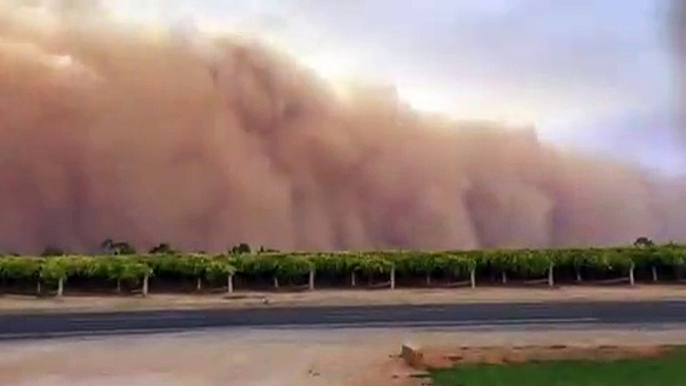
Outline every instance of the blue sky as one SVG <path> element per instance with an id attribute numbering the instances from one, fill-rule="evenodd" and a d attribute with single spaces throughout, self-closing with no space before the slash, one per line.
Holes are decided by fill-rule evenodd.
<path id="1" fill-rule="evenodd" d="M 289 51 L 330 78 L 360 78 L 366 81 L 396 84 L 401 95 L 419 108 L 439 111 L 460 117 L 497 119 L 536 123 L 543 139 L 565 146 L 580 147 L 671 171 L 686 167 L 670 133 L 673 78 L 665 22 L 666 2 L 661 0 L 247 0 L 112 0 L 116 13 L 129 18 L 175 24 L 193 22 L 206 29 L 231 31 L 260 36 Z"/>

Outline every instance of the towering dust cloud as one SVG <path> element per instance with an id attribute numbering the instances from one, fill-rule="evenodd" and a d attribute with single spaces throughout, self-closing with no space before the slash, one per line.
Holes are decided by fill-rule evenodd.
<path id="1" fill-rule="evenodd" d="M 685 184 L 661 179 L 640 170 L 600 159 L 560 153 L 539 143 L 534 131 L 508 131 L 489 124 L 461 123 L 419 113 L 397 101 L 394 93 L 351 87 L 344 96 L 292 60 L 255 44 L 226 38 L 163 36 L 99 19 L 18 7 L 0 10 L 0 251 L 35 252 L 50 244 L 74 251 L 91 251 L 106 237 L 127 240 L 142 248 L 165 241 L 184 249 L 219 251 L 241 241 L 282 249 L 456 248 L 624 244 L 642 235 L 661 240 L 685 240 L 686 236 Z"/>

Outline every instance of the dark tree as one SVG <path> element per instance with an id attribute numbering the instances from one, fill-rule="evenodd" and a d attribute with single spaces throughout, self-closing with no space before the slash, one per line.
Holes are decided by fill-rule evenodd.
<path id="1" fill-rule="evenodd" d="M 261 246 L 258 252 L 259 253 L 275 253 L 279 252 L 278 250 L 269 248 L 265 248 L 264 246 Z"/>
<path id="2" fill-rule="evenodd" d="M 162 243 L 150 249 L 149 253 L 152 254 L 174 254 L 175 252 L 171 247 L 169 243 Z"/>
<path id="3" fill-rule="evenodd" d="M 115 244 L 115 254 L 118 255 L 133 255 L 137 253 L 136 249 L 130 244 L 126 242 L 119 242 Z"/>
<path id="4" fill-rule="evenodd" d="M 237 245 L 233 247 L 232 247 L 229 253 L 233 255 L 250 254 L 251 250 L 250 246 L 246 243 L 241 243 Z"/>
<path id="5" fill-rule="evenodd" d="M 63 256 L 67 254 L 61 249 L 53 246 L 52 246 L 47 246 L 41 254 L 42 257 L 52 257 Z"/>
<path id="6" fill-rule="evenodd" d="M 101 248 L 104 253 L 110 255 L 131 255 L 136 254 L 135 248 L 130 244 L 126 242 L 116 242 L 109 238 L 101 243 Z"/>
<path id="7" fill-rule="evenodd" d="M 115 245 L 114 241 L 110 238 L 108 238 L 101 243 L 100 246 L 101 251 L 107 254 L 110 254 L 114 249 L 114 245 Z"/>
<path id="8" fill-rule="evenodd" d="M 640 237 L 634 242 L 634 246 L 637 247 L 652 247 L 655 245 L 653 241 L 650 239 L 646 237 Z"/>

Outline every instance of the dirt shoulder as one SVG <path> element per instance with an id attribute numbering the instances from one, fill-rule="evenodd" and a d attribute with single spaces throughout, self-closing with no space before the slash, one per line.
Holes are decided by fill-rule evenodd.
<path id="1" fill-rule="evenodd" d="M 397 356 L 403 343 L 413 344 L 428 353 L 441 354 L 468 346 L 473 354 L 489 352 L 490 357 L 498 347 L 515 347 L 566 345 L 570 347 L 635 346 L 640 350 L 644 347 L 686 343 L 686 330 L 652 331 L 618 330 L 527 331 L 447 332 L 379 329 L 375 330 L 265 331 L 249 330 L 165 335 L 5 343 L 0 342 L 0 386 L 107 386 L 122 385 L 141 386 L 214 385 L 273 386 L 414 386 L 420 383 L 406 377 L 416 371 L 405 366 Z"/>
<path id="2" fill-rule="evenodd" d="M 385 305 L 410 305 L 523 302 L 564 302 L 611 301 L 686 300 L 686 287 L 674 286 L 638 286 L 636 287 L 565 287 L 553 289 L 489 288 L 469 289 L 429 289 L 425 290 L 411 289 L 364 291 L 356 291 L 324 290 L 311 292 L 289 293 L 239 293 L 232 295 L 151 295 L 147 297 L 127 297 L 67 296 L 63 298 L 38 298 L 27 296 L 0 296 L 0 313 L 95 312 L 148 310 L 174 310 L 220 308 L 290 307 Z"/>

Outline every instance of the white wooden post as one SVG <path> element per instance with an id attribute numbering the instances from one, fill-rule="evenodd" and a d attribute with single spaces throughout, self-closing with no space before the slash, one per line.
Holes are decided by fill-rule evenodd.
<path id="1" fill-rule="evenodd" d="M 143 296 L 147 296 L 149 291 L 149 275 L 146 274 L 144 277 L 143 281 L 142 294 Z"/>
<path id="2" fill-rule="evenodd" d="M 427 272 L 426 275 L 426 285 L 430 287 L 432 284 L 432 277 L 430 272 Z"/>
<path id="3" fill-rule="evenodd" d="M 62 278 L 60 278 L 58 282 L 57 297 L 62 297 L 64 292 L 64 279 Z"/>
<path id="4" fill-rule="evenodd" d="M 274 287 L 275 289 L 279 289 L 279 281 L 277 276 L 276 275 L 273 277 L 273 281 Z"/>
<path id="5" fill-rule="evenodd" d="M 229 274 L 227 280 L 227 292 L 231 294 L 234 292 L 233 274 Z"/>
<path id="6" fill-rule="evenodd" d="M 39 296 L 40 296 L 41 292 L 41 284 L 40 280 L 38 280 L 37 285 L 36 292 L 37 290 L 36 295 Z"/>
<path id="7" fill-rule="evenodd" d="M 197 280 L 196 285 L 196 289 L 197 291 L 201 291 L 202 289 L 202 278 L 198 277 Z"/>
<path id="8" fill-rule="evenodd" d="M 354 287 L 356 286 L 356 276 L 355 271 L 352 271 L 351 274 L 351 286 Z"/>
<path id="9" fill-rule="evenodd" d="M 655 266 L 653 266 L 651 267 L 652 273 L 653 282 L 657 282 L 659 281 L 657 269 Z"/>
<path id="10" fill-rule="evenodd" d="M 629 273 L 629 278 L 630 284 L 631 286 L 635 286 L 635 277 L 634 273 L 635 267 L 635 265 L 632 261 Z"/>
<path id="11" fill-rule="evenodd" d="M 549 267 L 548 274 L 548 284 L 550 288 L 554 287 L 554 265 L 552 262 Z"/>
<path id="12" fill-rule="evenodd" d="M 315 268 L 313 267 L 311 267 L 309 273 L 309 289 L 310 291 L 314 291 L 315 289 Z"/>
<path id="13" fill-rule="evenodd" d="M 476 288 L 476 275 L 475 268 L 472 268 L 470 271 L 470 276 L 471 288 L 474 289 Z"/>
<path id="14" fill-rule="evenodd" d="M 504 271 L 502 271 L 501 274 L 502 280 L 502 284 L 507 284 L 507 273 Z"/>
<path id="15" fill-rule="evenodd" d="M 391 290 L 394 290 L 396 287 L 396 273 L 395 266 L 391 267 L 390 278 L 391 283 L 390 284 Z"/>

